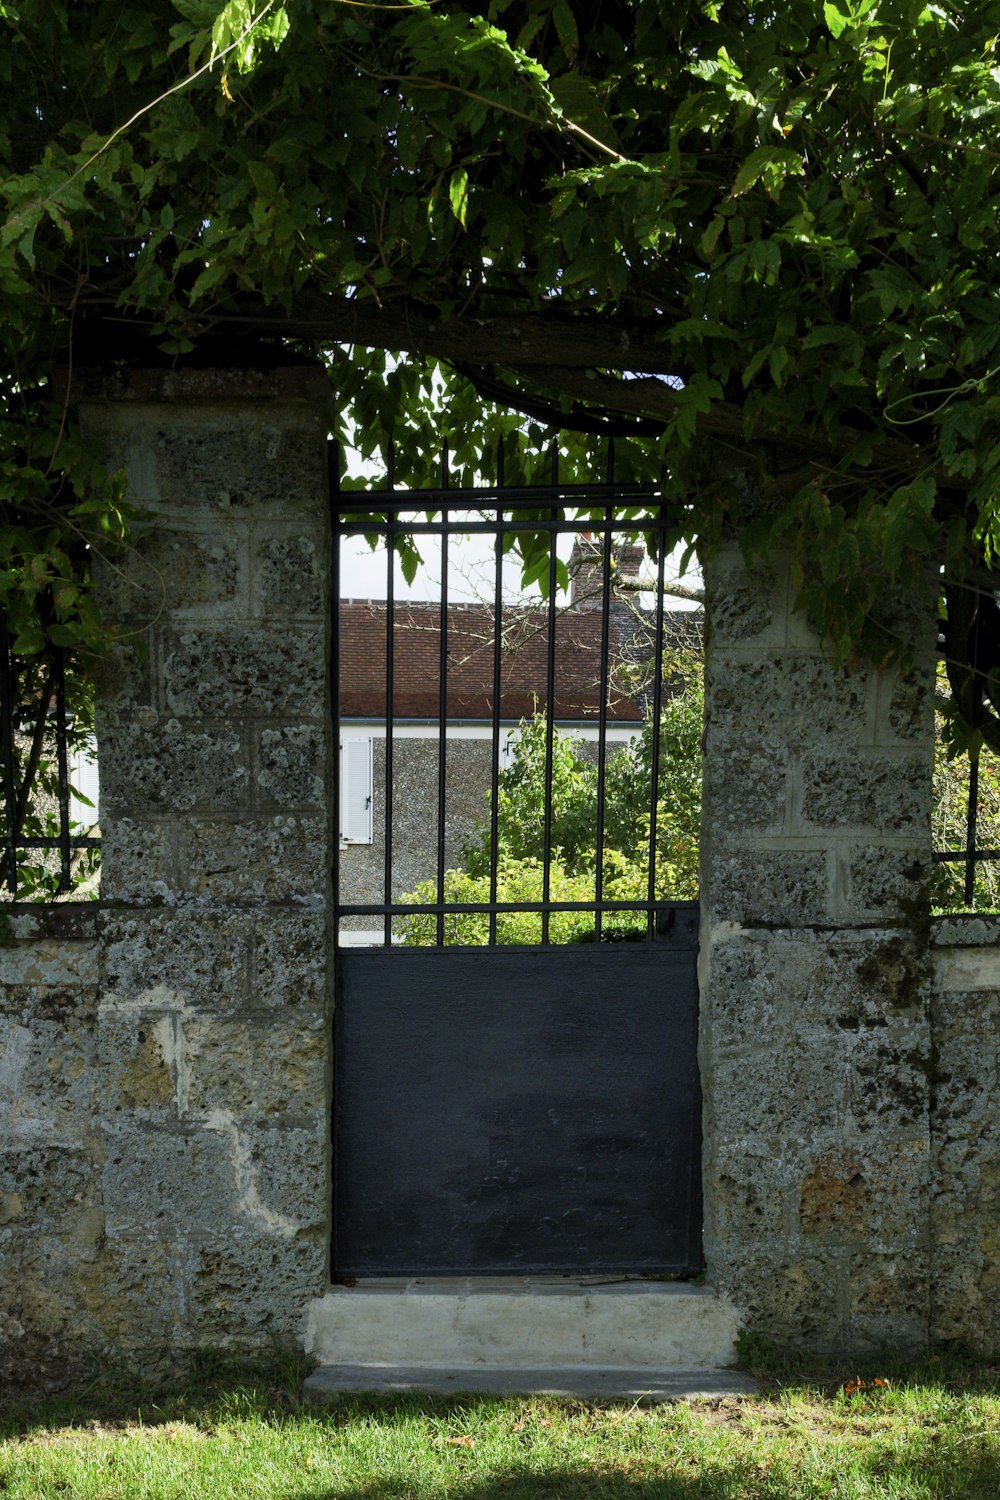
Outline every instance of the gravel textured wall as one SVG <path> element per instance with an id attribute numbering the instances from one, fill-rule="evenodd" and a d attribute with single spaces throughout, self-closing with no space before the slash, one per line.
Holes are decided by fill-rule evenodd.
<path id="1" fill-rule="evenodd" d="M 788 578 L 779 566 L 748 579 L 736 547 L 709 566 L 702 864 L 702 1064 L 705 1105 L 706 1254 L 711 1277 L 743 1308 L 747 1323 L 779 1340 L 822 1347 L 918 1347 L 926 1341 L 929 1317 L 931 993 L 926 892 L 931 784 L 933 639 L 919 619 L 894 622 L 916 645 L 917 668 L 906 677 L 865 668 L 835 669 L 817 639 L 789 609 Z"/>

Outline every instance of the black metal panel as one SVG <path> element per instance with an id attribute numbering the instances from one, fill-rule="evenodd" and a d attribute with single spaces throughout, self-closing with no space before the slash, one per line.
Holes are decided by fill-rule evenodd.
<path id="1" fill-rule="evenodd" d="M 654 943 L 521 949 L 357 949 L 338 952 L 335 1035 L 335 1268 L 339 1275 L 567 1272 L 695 1272 L 700 1266 L 700 1101 L 697 1062 L 696 916 L 691 906 L 681 906 L 669 940 Z"/>

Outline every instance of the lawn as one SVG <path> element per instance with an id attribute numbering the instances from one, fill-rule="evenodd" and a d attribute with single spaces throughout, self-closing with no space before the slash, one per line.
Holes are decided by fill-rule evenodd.
<path id="1" fill-rule="evenodd" d="M 662 1407 L 594 1406 L 551 1398 L 355 1399 L 325 1412 L 313 1410 L 299 1399 L 302 1369 L 293 1358 L 245 1367 L 217 1357 L 202 1360 L 183 1378 L 137 1385 L 135 1377 L 103 1376 L 71 1396 L 17 1402 L 0 1409 L 0 1496 L 5 1500 L 95 1496 L 105 1500 L 256 1500 L 379 1500 L 383 1497 L 446 1496 L 458 1500 L 598 1500 L 751 1500 L 869 1500 L 996 1500 L 1000 1493 L 1000 1367 L 955 1359 L 930 1360 L 909 1371 L 884 1364 L 863 1369 L 864 1388 L 853 1389 L 853 1371 L 831 1366 L 764 1372 L 764 1395 Z"/>

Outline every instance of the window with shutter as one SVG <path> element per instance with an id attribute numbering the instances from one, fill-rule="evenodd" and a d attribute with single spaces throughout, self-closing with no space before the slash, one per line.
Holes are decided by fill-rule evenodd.
<path id="1" fill-rule="evenodd" d="M 373 839 L 372 802 L 373 780 L 373 761 L 372 738 L 344 740 L 341 746 L 341 788 L 340 833 L 341 841 L 348 844 L 371 843 Z"/>

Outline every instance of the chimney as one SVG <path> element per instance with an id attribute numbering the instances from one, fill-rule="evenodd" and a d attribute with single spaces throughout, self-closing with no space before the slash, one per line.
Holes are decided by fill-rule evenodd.
<path id="1" fill-rule="evenodd" d="M 582 533 L 576 538 L 568 567 L 570 578 L 570 607 L 579 610 L 600 609 L 602 602 L 603 578 L 603 542 L 591 533 Z M 610 576 L 612 600 L 616 595 L 616 579 L 638 581 L 644 554 L 643 547 L 635 545 L 612 544 Z"/>

